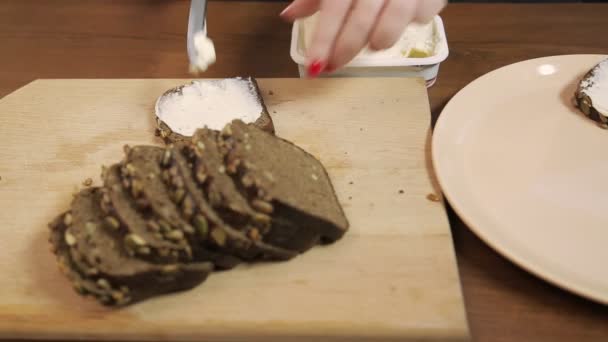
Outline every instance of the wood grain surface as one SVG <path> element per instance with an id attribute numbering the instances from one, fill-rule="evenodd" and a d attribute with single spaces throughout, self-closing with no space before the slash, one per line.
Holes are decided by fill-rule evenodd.
<path id="1" fill-rule="evenodd" d="M 289 262 L 240 266 L 228 272 L 215 273 L 197 289 L 152 300 L 121 310 L 104 310 L 95 303 L 82 300 L 61 275 L 49 251 L 47 222 L 67 208 L 73 189 L 90 176 L 97 185 L 100 168 L 122 160 L 122 144 L 158 144 L 160 139 L 156 137 L 153 106 L 158 96 L 187 80 L 38 80 L 0 100 L 0 154 L 12 162 L 0 166 L 3 181 L 0 185 L 0 268 L 4 275 L 0 280 L 0 336 L 18 338 L 90 338 L 117 339 L 261 341 L 276 340 L 344 340 L 365 338 L 369 341 L 396 340 L 467 341 L 468 329 L 448 219 L 441 203 L 426 198 L 437 191 L 429 169 L 430 146 L 429 141 L 430 113 L 423 79 L 346 79 L 314 80 L 284 79 L 257 79 L 278 133 L 316 156 L 326 167 L 351 225 L 345 237 L 331 246 L 315 248 Z M 39 134 L 42 121 L 52 134 Z"/>
<path id="2" fill-rule="evenodd" d="M 188 2 L 160 0 L 96 1 L 66 0 L 5 0 L 0 3 L 0 97 L 37 78 L 188 78 L 185 37 Z M 500 66 L 535 57 L 575 53 L 607 53 L 608 39 L 603 39 L 607 31 L 608 4 L 450 4 L 442 14 L 446 27 L 451 55 L 441 67 L 437 83 L 429 91 L 431 106 L 435 119 L 449 99 L 466 84 L 481 75 Z M 528 274 L 501 257 L 476 238 L 457 217 L 451 214 L 451 223 L 469 319 L 473 337 L 480 341 L 602 341 L 608 338 L 608 309 L 560 290 Z M 297 68 L 289 56 L 290 25 L 283 23 L 277 16 L 286 3 L 231 2 L 211 2 L 209 6 L 210 31 L 217 45 L 219 61 L 208 73 L 208 77 L 222 77 L 247 74 L 259 77 L 297 77 Z"/>

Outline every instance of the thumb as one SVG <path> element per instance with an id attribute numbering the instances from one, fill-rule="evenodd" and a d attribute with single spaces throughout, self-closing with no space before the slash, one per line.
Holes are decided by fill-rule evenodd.
<path id="1" fill-rule="evenodd" d="M 281 12 L 280 16 L 284 19 L 290 21 L 294 21 L 301 18 L 307 17 L 316 13 L 319 9 L 321 0 L 295 0 L 287 7 Z"/>

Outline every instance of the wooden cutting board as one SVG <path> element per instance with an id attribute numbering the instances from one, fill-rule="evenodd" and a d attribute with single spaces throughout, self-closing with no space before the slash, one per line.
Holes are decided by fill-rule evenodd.
<path id="1" fill-rule="evenodd" d="M 241 266 L 234 270 L 211 276 L 205 283 L 193 290 L 152 300 L 121 310 L 109 310 L 78 296 L 58 270 L 48 244 L 47 222 L 68 207 L 72 194 L 88 176 L 98 185 L 101 167 L 121 160 L 123 144 L 161 144 L 154 134 L 153 106 L 160 93 L 187 80 L 38 80 L 0 100 L 0 289 L 0 338 L 9 338 L 242 341 L 301 340 L 402 340 L 457 341 L 468 340 L 468 329 L 448 221 L 442 203 L 430 200 L 436 193 L 429 156 L 430 116 L 426 88 L 420 79 L 355 79 L 314 80 L 284 79 L 264 79 L 258 80 L 279 135 L 293 141 L 317 156 L 326 165 L 352 226 L 346 236 L 333 246 L 319 247 L 286 263 Z"/>

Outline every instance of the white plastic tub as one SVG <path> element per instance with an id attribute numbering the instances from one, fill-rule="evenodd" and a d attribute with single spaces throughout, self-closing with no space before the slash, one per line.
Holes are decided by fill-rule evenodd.
<path id="1" fill-rule="evenodd" d="M 380 58 L 372 56 L 358 56 L 343 68 L 331 74 L 322 74 L 321 77 L 420 77 L 424 78 L 428 87 L 432 86 L 435 82 L 437 78 L 440 64 L 448 57 L 449 53 L 446 34 L 442 19 L 438 15 L 434 19 L 435 28 L 439 39 L 436 48 L 436 52 L 433 56 L 422 58 L 393 57 L 387 58 Z M 291 49 L 290 54 L 295 63 L 298 64 L 300 77 L 305 78 L 307 74 L 305 51 L 305 44 L 303 36 L 303 29 L 300 21 L 296 21 L 293 26 L 292 32 Z"/>

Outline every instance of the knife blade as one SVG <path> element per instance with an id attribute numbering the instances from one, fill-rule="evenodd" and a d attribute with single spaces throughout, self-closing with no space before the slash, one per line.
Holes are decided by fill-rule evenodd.
<path id="1" fill-rule="evenodd" d="M 197 33 L 203 31 L 206 35 L 206 20 L 207 4 L 207 0 L 191 0 L 189 15 L 187 38 L 187 50 L 191 66 L 195 64 L 197 57 L 197 52 L 194 43 L 194 38 Z"/>

